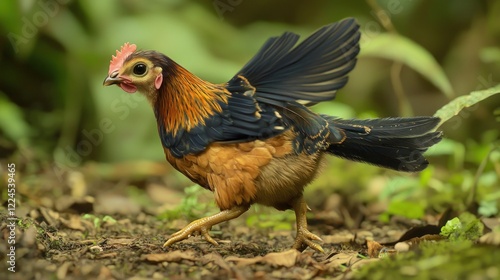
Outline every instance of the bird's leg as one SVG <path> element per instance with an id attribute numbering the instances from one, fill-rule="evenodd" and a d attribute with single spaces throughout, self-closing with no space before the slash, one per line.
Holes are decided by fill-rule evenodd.
<path id="1" fill-rule="evenodd" d="M 301 252 L 305 250 L 308 246 L 316 251 L 324 253 L 323 248 L 318 244 L 312 241 L 314 240 L 318 241 L 322 241 L 322 239 L 316 235 L 310 232 L 307 228 L 307 223 L 306 214 L 308 207 L 302 195 L 293 201 L 292 206 L 295 212 L 296 218 L 297 230 L 297 234 L 293 248 Z"/>
<path id="2" fill-rule="evenodd" d="M 215 245 L 219 244 L 209 235 L 209 231 L 213 225 L 221 223 L 238 217 L 249 209 L 249 206 L 238 206 L 227 210 L 222 211 L 214 215 L 207 217 L 202 218 L 194 221 L 189 224 L 181 230 L 171 235 L 171 237 L 164 243 L 163 248 L 173 244 L 177 242 L 185 239 L 195 232 L 200 232 L 207 241 Z"/>

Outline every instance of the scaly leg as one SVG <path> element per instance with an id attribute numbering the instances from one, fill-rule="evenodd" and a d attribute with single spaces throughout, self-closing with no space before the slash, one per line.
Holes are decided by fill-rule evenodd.
<path id="1" fill-rule="evenodd" d="M 295 200 L 292 205 L 296 215 L 297 233 L 296 239 L 293 248 L 301 252 L 305 250 L 308 246 L 316 251 L 324 253 L 323 248 L 318 244 L 311 240 L 322 241 L 322 239 L 316 235 L 310 232 L 307 228 L 307 223 L 306 214 L 308 207 L 302 195 L 300 197 Z"/>
<path id="2" fill-rule="evenodd" d="M 249 206 L 238 206 L 227 210 L 225 210 L 211 216 L 202 218 L 194 221 L 189 224 L 181 230 L 171 235 L 171 237 L 164 243 L 163 247 L 166 247 L 182 240 L 186 239 L 195 232 L 200 232 L 206 240 L 214 245 L 218 245 L 218 243 L 209 235 L 209 231 L 213 225 L 221 223 L 238 217 L 249 209 Z"/>

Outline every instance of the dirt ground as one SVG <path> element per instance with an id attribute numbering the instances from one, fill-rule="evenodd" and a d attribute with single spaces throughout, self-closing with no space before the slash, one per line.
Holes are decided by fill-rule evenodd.
<path id="1" fill-rule="evenodd" d="M 380 257 L 394 254 L 399 250 L 409 250 L 403 246 L 383 243 L 396 241 L 406 234 L 405 240 L 430 233 L 430 239 L 436 238 L 436 226 L 425 227 L 418 232 L 409 228 L 438 222 L 437 217 L 429 217 L 425 222 L 394 218 L 388 225 L 378 222 L 378 205 L 347 206 L 346 198 L 334 193 L 314 208 L 309 217 L 310 230 L 322 237 L 325 254 L 308 249 L 301 253 L 290 249 L 294 239 L 294 218 L 291 211 L 283 212 L 261 207 L 250 211 L 239 218 L 212 228 L 211 234 L 219 242 L 219 246 L 212 245 L 197 235 L 166 248 L 161 246 L 170 235 L 194 219 L 216 211 L 209 192 L 196 187 L 189 187 L 187 194 L 183 187 L 190 182 L 166 179 L 158 174 L 168 173 L 164 164 L 142 163 L 140 168 L 125 165 L 108 168 L 91 164 L 65 174 L 62 182 L 47 169 L 31 174 L 18 174 L 19 182 L 16 195 L 15 220 L 11 222 L 7 201 L 1 205 L 0 273 L 2 279 L 353 279 L 361 266 L 380 261 Z M 15 272 L 9 271 L 10 236 L 14 230 Z M 109 170 L 99 174 L 95 170 Z"/>

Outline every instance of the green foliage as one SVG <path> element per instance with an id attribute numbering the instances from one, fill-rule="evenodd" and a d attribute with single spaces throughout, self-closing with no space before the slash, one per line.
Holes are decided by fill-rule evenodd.
<path id="1" fill-rule="evenodd" d="M 420 203 L 409 201 L 403 201 L 391 200 L 386 211 L 378 218 L 384 222 L 389 222 L 390 216 L 395 215 L 401 216 L 405 217 L 409 219 L 418 219 L 423 217 L 425 213 L 425 206 Z"/>
<path id="2" fill-rule="evenodd" d="M 498 262 L 500 259 L 500 250 L 495 247 L 475 247 L 471 241 L 455 242 L 448 241 L 434 242 L 427 241 L 420 244 L 418 249 L 409 252 L 396 254 L 395 256 L 381 259 L 380 261 L 368 264 L 354 273 L 354 279 L 371 279 L 375 280 L 382 279 L 419 279 L 498 279 Z"/>
<path id="3" fill-rule="evenodd" d="M 248 216 L 246 223 L 248 227 L 255 227 L 264 229 L 267 228 L 274 230 L 292 230 L 292 226 L 295 221 L 295 216 L 293 211 L 284 211 L 276 213 L 275 209 L 270 209 L 271 211 L 264 210 L 257 207 L 253 214 Z"/>
<path id="4" fill-rule="evenodd" d="M 102 225 L 106 223 L 109 224 L 114 224 L 117 222 L 113 217 L 106 215 L 102 217 L 91 214 L 85 214 L 81 217 L 84 219 L 89 220 L 93 223 L 95 229 L 98 230 L 100 229 Z"/>
<path id="5" fill-rule="evenodd" d="M 481 215 L 492 216 L 499 213 L 500 199 L 500 191 L 497 187 L 500 183 L 498 173 L 500 154 L 500 130 L 491 130 L 483 133 L 480 141 L 470 140 L 461 142 L 446 138 L 436 145 L 429 149 L 426 155 L 431 157 L 436 156 L 446 156 L 448 160 L 447 170 L 438 170 L 432 165 L 423 171 L 417 176 L 411 176 L 399 175 L 391 177 L 383 191 L 380 197 L 389 201 L 388 210 L 379 218 L 383 221 L 388 221 L 391 215 L 399 215 L 411 218 L 417 218 L 422 217 L 425 211 L 429 206 L 439 212 L 451 206 L 457 210 L 463 210 L 474 201 L 480 205 L 478 210 Z M 441 124 L 459 113 L 465 108 L 478 105 L 483 100 L 500 92 L 500 85 L 489 89 L 473 92 L 468 95 L 456 98 L 436 112 L 435 116 L 442 118 Z"/>
<path id="6" fill-rule="evenodd" d="M 26 122 L 23 115 L 22 109 L 18 105 L 14 103 L 6 97 L 4 93 L 0 91 L 0 131 L 9 138 L 10 141 L 16 142 L 23 141 L 27 140 L 30 135 L 30 131 L 29 126 Z"/>
<path id="7" fill-rule="evenodd" d="M 463 212 L 460 216 L 447 221 L 446 225 L 441 228 L 441 235 L 447 237 L 451 241 L 476 241 L 482 236 L 483 232 L 484 226 L 480 220 L 476 218 L 473 214 L 467 212 Z"/>
<path id="8" fill-rule="evenodd" d="M 500 93 L 500 85 L 496 86 L 488 89 L 476 91 L 471 92 L 469 95 L 461 96 L 456 98 L 444 106 L 435 113 L 434 116 L 441 118 L 440 125 L 445 122 L 452 118 L 452 117 L 457 115 L 465 108 L 473 106 L 485 99 L 494 95 Z"/>
<path id="9" fill-rule="evenodd" d="M 198 185 L 193 185 L 184 189 L 185 194 L 180 204 L 174 209 L 165 211 L 156 217 L 160 220 L 167 220 L 167 221 L 181 218 L 190 219 L 195 219 L 210 215 L 211 212 L 213 212 L 213 208 L 209 206 L 209 204 L 200 202 L 199 197 L 203 192 L 202 188 Z"/>
<path id="10" fill-rule="evenodd" d="M 143 190 L 135 186 L 129 186 L 126 188 L 127 196 L 129 197 L 135 201 L 138 204 L 144 207 L 146 207 L 151 204 L 151 199 L 147 193 Z"/>
<path id="11" fill-rule="evenodd" d="M 419 73 L 431 82 L 448 97 L 451 98 L 453 94 L 453 89 L 449 81 L 442 68 L 428 51 L 423 47 L 407 38 L 397 34 L 383 33 L 367 40 L 361 45 L 361 55 L 380 57 L 395 61 L 401 62 Z"/>

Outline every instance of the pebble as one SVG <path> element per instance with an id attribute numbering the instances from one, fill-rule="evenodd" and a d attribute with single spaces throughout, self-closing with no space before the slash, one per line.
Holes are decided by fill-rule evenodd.
<path id="1" fill-rule="evenodd" d="M 399 252 L 404 252 L 409 251 L 410 247 L 410 245 L 408 243 L 404 242 L 399 242 L 395 244 L 394 249 Z"/>
<path id="2" fill-rule="evenodd" d="M 367 241 L 365 240 L 372 240 L 373 238 L 373 233 L 369 231 L 360 231 L 356 233 L 355 242 L 358 244 L 363 244 Z"/>

